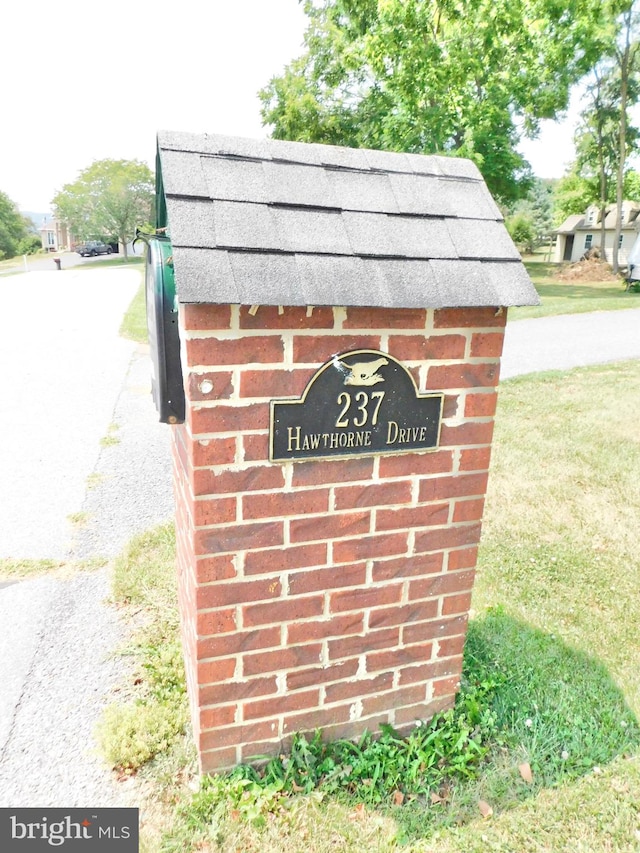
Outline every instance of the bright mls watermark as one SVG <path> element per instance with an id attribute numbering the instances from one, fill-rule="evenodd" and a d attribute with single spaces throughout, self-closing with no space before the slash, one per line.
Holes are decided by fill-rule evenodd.
<path id="1" fill-rule="evenodd" d="M 18 809 L 0 808 L 0 852 L 5 853 L 38 853 L 57 849 L 71 853 L 139 853 L 139 812 L 137 808 L 64 809 L 58 808 L 24 808 Z"/>

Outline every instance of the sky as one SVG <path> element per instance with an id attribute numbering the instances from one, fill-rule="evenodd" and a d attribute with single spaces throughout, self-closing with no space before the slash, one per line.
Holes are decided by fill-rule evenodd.
<path id="1" fill-rule="evenodd" d="M 32 0 L 19 3 L 5 3 L 0 19 L 0 111 L 0 187 L 23 211 L 48 212 L 53 196 L 95 160 L 108 159 L 143 160 L 153 169 L 157 130 L 217 133 L 260 138 L 269 133 L 261 124 L 258 91 L 300 53 L 306 20 L 297 0 L 112 0 L 104 4 L 90 4 L 83 0 Z M 539 177 L 560 177 L 572 156 L 572 121 L 562 124 L 546 123 L 538 142 L 523 145 L 523 151 Z"/>

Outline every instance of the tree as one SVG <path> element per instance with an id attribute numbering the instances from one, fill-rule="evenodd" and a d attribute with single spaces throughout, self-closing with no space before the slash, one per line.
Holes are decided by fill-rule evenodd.
<path id="1" fill-rule="evenodd" d="M 22 252 L 23 244 L 29 234 L 29 221 L 21 215 L 16 206 L 6 194 L 0 191 L 0 259 L 13 257 Z"/>
<path id="2" fill-rule="evenodd" d="M 598 197 L 596 185 L 593 181 L 586 178 L 579 171 L 575 162 L 566 174 L 558 181 L 553 194 L 553 217 L 555 225 L 559 227 L 569 215 L 584 213 L 588 206 L 597 201 Z"/>
<path id="3" fill-rule="evenodd" d="M 640 173 L 633 169 L 628 169 L 625 174 L 623 194 L 624 198 L 636 201 L 640 201 Z"/>
<path id="4" fill-rule="evenodd" d="M 578 170 L 577 164 L 573 163 L 568 171 L 554 186 L 552 199 L 553 221 L 555 226 L 559 226 L 568 217 L 573 214 L 583 214 L 590 205 L 599 202 L 597 185 L 594 179 L 585 178 Z M 640 201 L 640 174 L 632 169 L 628 169 L 625 173 L 623 196 L 627 199 Z M 609 182 L 607 197 L 607 206 L 615 202 L 615 182 Z"/>
<path id="5" fill-rule="evenodd" d="M 513 240 L 521 251 L 532 253 L 538 247 L 550 239 L 554 227 L 553 214 L 553 181 L 538 179 L 534 179 L 527 197 L 518 201 L 509 207 L 506 215 L 505 224 Z"/>
<path id="6" fill-rule="evenodd" d="M 605 220 L 607 204 L 612 200 L 611 195 L 616 179 L 619 155 L 620 87 L 615 67 L 607 59 L 593 69 L 591 82 L 586 91 L 587 104 L 581 115 L 581 119 L 575 134 L 576 160 L 576 170 L 588 181 L 594 201 L 598 199 L 600 211 L 600 248 L 603 257 L 605 246 Z"/>
<path id="7" fill-rule="evenodd" d="M 614 240 L 612 269 L 615 275 L 619 270 L 618 249 L 622 228 L 622 215 L 623 189 L 628 140 L 628 107 L 640 99 L 640 88 L 638 84 L 637 75 L 640 43 L 638 37 L 639 20 L 635 2 L 623 3 L 620 19 L 620 35 L 615 50 L 615 58 L 620 80 L 620 118 L 618 148 L 618 165 L 616 187 L 616 227 Z"/>
<path id="8" fill-rule="evenodd" d="M 30 233 L 22 239 L 19 242 L 17 246 L 17 253 L 21 255 L 29 255 L 34 254 L 42 248 L 42 240 L 37 234 Z"/>
<path id="9" fill-rule="evenodd" d="M 636 34 L 639 24 L 635 0 L 610 0 L 610 14 L 614 22 L 615 37 L 608 52 L 592 70 L 586 96 L 587 104 L 581 115 L 581 121 L 576 132 L 575 140 L 577 157 L 570 182 L 574 190 L 580 183 L 585 194 L 590 196 L 586 204 L 598 202 L 600 210 L 600 247 L 604 250 L 605 228 L 605 212 L 609 203 L 616 201 L 616 228 L 613 246 L 613 271 L 618 272 L 618 249 L 622 227 L 622 204 L 626 190 L 628 166 L 627 161 L 637 144 L 640 134 L 629 122 L 629 108 L 640 100 L 640 82 L 638 78 L 639 42 Z"/>
<path id="10" fill-rule="evenodd" d="M 523 211 L 519 211 L 507 218 L 505 223 L 510 236 L 520 252 L 525 253 L 532 254 L 534 250 L 536 242 L 536 231 L 533 218 L 530 213 Z"/>
<path id="11" fill-rule="evenodd" d="M 535 135 L 541 118 L 553 118 L 566 107 L 570 88 L 613 43 L 612 15 L 606 0 L 575 0 L 569 11 L 553 0 L 397 0 L 303 0 L 310 23 L 305 35 L 306 52 L 292 63 L 261 92 L 263 122 L 272 126 L 276 138 L 425 153 L 447 153 L 470 157 L 477 162 L 492 193 L 503 202 L 525 195 L 531 183 L 530 168 L 516 147 L 522 134 Z"/>
<path id="12" fill-rule="evenodd" d="M 136 226 L 148 223 L 152 218 L 155 185 L 153 175 L 147 165 L 139 161 L 114 160 L 106 159 L 94 163 L 80 173 L 76 181 L 65 185 L 53 200 L 56 216 L 67 224 L 75 236 L 80 240 L 115 238 L 123 245 L 125 258 L 127 258 L 127 244 L 135 234 Z"/>

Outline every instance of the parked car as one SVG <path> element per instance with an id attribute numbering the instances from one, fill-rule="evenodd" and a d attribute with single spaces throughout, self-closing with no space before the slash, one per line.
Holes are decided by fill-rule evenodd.
<path id="1" fill-rule="evenodd" d="M 112 250 L 112 247 L 100 241 L 89 241 L 76 247 L 75 251 L 83 257 L 92 256 L 96 256 L 102 254 L 111 254 Z"/>

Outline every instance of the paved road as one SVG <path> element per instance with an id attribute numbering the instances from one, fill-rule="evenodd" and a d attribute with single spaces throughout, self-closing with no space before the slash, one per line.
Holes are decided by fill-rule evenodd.
<path id="1" fill-rule="evenodd" d="M 168 431 L 159 427 L 149 395 L 148 372 L 141 357 L 136 359 L 136 345 L 117 336 L 123 315 L 140 282 L 136 271 L 105 268 L 94 272 L 38 272 L 0 280 L 0 295 L 5 316 L 11 318 L 0 337 L 0 362 L 3 379 L 3 392 L 0 396 L 0 421 L 3 426 L 0 447 L 0 469 L 9 488 L 0 490 L 0 517 L 3 521 L 0 557 L 64 559 L 74 555 L 74 537 L 79 529 L 71 520 L 85 510 L 89 474 L 93 473 L 101 456 L 101 444 L 115 419 L 115 408 L 126 397 L 143 397 L 147 407 L 136 418 L 136 425 L 147 425 L 152 442 L 168 438 Z"/>
<path id="2" fill-rule="evenodd" d="M 146 350 L 117 336 L 121 319 L 139 284 L 138 272 L 106 268 L 93 271 L 34 272 L 0 279 L 0 296 L 6 321 L 0 339 L 0 370 L 2 374 L 0 464 L 4 487 L 0 492 L 0 558 L 54 559 L 74 562 L 97 555 L 114 556 L 132 536 L 173 516 L 168 428 L 158 423 L 149 392 L 149 362 Z M 113 653 L 125 640 L 127 628 L 105 601 L 109 593 L 107 569 L 94 572 L 69 572 L 0 586 L 0 806 L 114 806 L 127 804 L 127 788 L 115 784 L 94 753 L 93 729 L 112 693 L 127 677 L 127 661 Z M 111 431 L 118 443 L 102 447 L 100 441 Z M 69 521 L 78 512 L 86 519 L 81 527 Z"/>
<path id="3" fill-rule="evenodd" d="M 36 272 L 0 279 L 0 295 L 6 321 L 0 339 L 0 367 L 2 378 L 0 464 L 4 487 L 0 493 L 0 557 L 80 560 L 96 555 L 113 556 L 136 533 L 172 516 L 168 428 L 158 423 L 149 392 L 149 364 L 144 349 L 117 337 L 120 320 L 139 283 L 137 272 L 107 268 L 93 271 Z M 108 593 L 107 570 L 60 577 L 48 576 L 0 587 L 0 806 L 106 806 L 126 803 L 126 791 L 115 785 L 92 751 L 92 729 L 113 689 L 126 675 L 126 663 L 112 654 L 127 633 L 114 610 L 103 603 Z M 502 369 L 502 379 L 533 371 L 640 357 L 640 309 L 515 322 L 508 325 Z M 100 441 L 114 423 L 119 443 L 101 448 Z M 82 512 L 87 524 L 79 528 L 70 523 L 69 515 Z"/>
<path id="4" fill-rule="evenodd" d="M 74 252 L 56 253 L 32 255 L 25 257 L 16 257 L 11 264 L 3 265 L 0 269 L 0 276 L 11 276 L 17 273 L 34 272 L 46 272 L 57 271 L 55 258 L 60 260 L 61 272 L 77 267 L 99 268 L 104 261 L 119 258 L 124 260 L 123 254 L 101 255 L 102 256 L 84 258 Z M 133 253 L 139 256 L 143 251 L 139 243 Z"/>
<path id="5" fill-rule="evenodd" d="M 564 370 L 579 366 L 595 364 L 640 357 L 640 308 L 617 311 L 555 316 L 542 319 L 523 320 L 507 324 L 501 371 L 502 380 L 529 373 L 553 369 Z"/>

